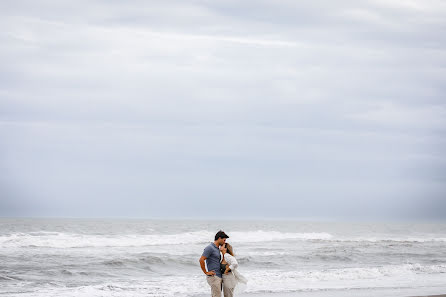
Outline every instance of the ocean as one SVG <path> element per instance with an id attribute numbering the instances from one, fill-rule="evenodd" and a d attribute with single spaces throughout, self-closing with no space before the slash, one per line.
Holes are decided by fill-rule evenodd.
<path id="1" fill-rule="evenodd" d="M 240 271 L 249 281 L 246 290 L 241 296 L 413 296 L 446 293 L 446 223 L 395 223 L 317 222 L 260 220 L 254 221 L 230 221 L 103 219 L 24 219 L 2 218 L 0 222 L 0 296 L 17 297 L 83 296 L 87 297 L 110 296 L 136 297 L 143 296 L 210 296 L 210 291 L 198 261 L 205 246 L 212 242 L 216 232 L 221 229 L 227 233 L 239 263 Z"/>

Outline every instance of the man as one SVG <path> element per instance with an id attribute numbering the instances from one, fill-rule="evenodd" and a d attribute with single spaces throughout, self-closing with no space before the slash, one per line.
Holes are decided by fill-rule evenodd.
<path id="1" fill-rule="evenodd" d="M 214 242 L 209 244 L 204 250 L 202 255 L 199 260 L 202 271 L 206 274 L 207 281 L 211 288 L 212 297 L 221 297 L 222 279 L 222 274 L 220 270 L 220 246 L 224 245 L 227 238 L 230 238 L 224 232 L 220 230 L 215 236 Z M 206 272 L 205 262 L 206 261 L 207 270 Z"/>

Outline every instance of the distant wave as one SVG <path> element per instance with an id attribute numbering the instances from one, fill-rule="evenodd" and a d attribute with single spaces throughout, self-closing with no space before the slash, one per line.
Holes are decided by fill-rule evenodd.
<path id="1" fill-rule="evenodd" d="M 0 247 L 42 247 L 65 248 L 100 247 L 130 247 L 162 245 L 205 244 L 213 240 L 214 232 L 203 231 L 187 232 L 176 234 L 154 234 L 102 235 L 80 234 L 68 233 L 50 232 L 12 233 L 14 234 L 0 236 Z M 317 232 L 299 233 L 272 231 L 260 231 L 230 232 L 230 242 L 245 243 L 288 241 L 296 240 L 304 241 L 308 240 L 313 241 L 341 241 L 364 242 L 408 242 L 412 243 L 423 242 L 446 242 L 446 238 L 420 237 L 397 238 L 393 237 L 367 237 L 347 238 L 337 237 L 325 232 Z"/>
<path id="2" fill-rule="evenodd" d="M 268 231 L 258 230 L 260 231 L 244 232 L 231 232 L 230 237 L 231 241 L 238 242 L 259 242 L 272 241 L 295 240 L 329 240 L 333 238 L 331 234 L 323 232 L 317 233 L 313 232 L 309 233 L 296 233 L 286 232 L 272 231 Z"/>
<path id="3" fill-rule="evenodd" d="M 4 280 L 9 281 L 16 281 L 21 279 L 15 276 L 4 275 L 0 274 L 0 281 L 2 280 L 6 281 Z"/>
<path id="4" fill-rule="evenodd" d="M 357 238 L 342 238 L 334 239 L 334 241 L 338 241 L 365 242 L 394 242 L 405 243 L 403 242 L 411 243 L 415 243 L 420 242 L 418 243 L 429 242 L 446 242 L 446 237 L 398 237 L 359 237 Z"/>
<path id="5" fill-rule="evenodd" d="M 203 244 L 213 241 L 214 233 L 207 231 L 197 231 L 175 234 L 161 234 L 143 235 L 137 234 L 108 236 L 110 235 L 95 235 L 52 232 L 24 233 L 16 233 L 4 236 L 0 236 L 0 245 L 4 247 L 43 247 L 66 248 L 97 247 L 115 247 L 138 246 L 164 245 Z M 327 233 L 286 233 L 274 231 L 255 231 L 251 232 L 231 232 L 231 240 L 239 243 L 276 241 L 289 240 L 323 240 L 330 239 L 331 235 Z"/>
<path id="6" fill-rule="evenodd" d="M 124 235 L 100 235 L 80 234 L 53 232 L 41 232 L 37 235 L 32 233 L 16 233 L 9 235 L 0 237 L 0 245 L 3 247 L 42 247 L 65 248 L 100 247 L 125 247 L 140 246 L 163 245 L 188 244 L 195 243 L 206 243 L 210 237 L 210 233 L 205 231 L 198 231 L 196 232 L 188 232 L 179 234 L 147 235 L 134 234 Z"/>

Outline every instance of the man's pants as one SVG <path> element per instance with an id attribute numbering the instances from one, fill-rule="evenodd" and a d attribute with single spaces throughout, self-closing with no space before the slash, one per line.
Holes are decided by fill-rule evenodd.
<path id="1" fill-rule="evenodd" d="M 231 272 L 227 273 L 229 274 L 223 274 L 223 287 L 224 297 L 233 297 L 235 287 L 237 282 L 236 281 L 234 274 Z"/>
<path id="2" fill-rule="evenodd" d="M 214 275 L 215 276 L 207 276 L 207 281 L 211 288 L 211 291 L 212 297 L 221 297 L 222 280 L 223 279 L 219 277 Z"/>

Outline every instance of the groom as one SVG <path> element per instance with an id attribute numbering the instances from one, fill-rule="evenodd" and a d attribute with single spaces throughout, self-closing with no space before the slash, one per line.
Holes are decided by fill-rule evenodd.
<path id="1" fill-rule="evenodd" d="M 222 275 L 220 269 L 220 246 L 224 245 L 227 238 L 230 238 L 224 232 L 220 230 L 215 236 L 214 242 L 209 244 L 204 250 L 202 255 L 199 260 L 202 271 L 206 274 L 207 281 L 211 288 L 212 297 L 221 297 Z M 208 271 L 206 271 L 205 262 L 206 260 L 206 264 Z"/>

